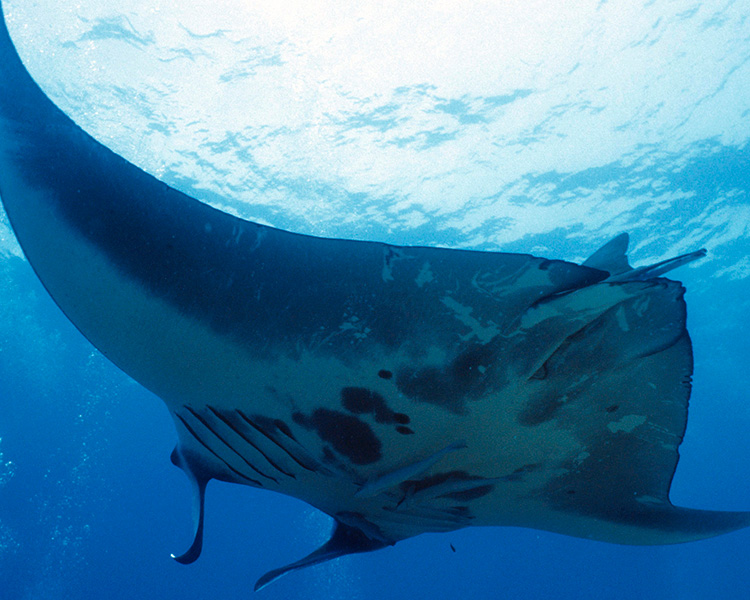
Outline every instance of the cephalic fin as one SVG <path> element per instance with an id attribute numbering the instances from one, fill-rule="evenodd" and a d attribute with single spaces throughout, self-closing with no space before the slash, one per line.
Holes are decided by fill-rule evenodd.
<path id="1" fill-rule="evenodd" d="M 191 485 L 193 507 L 192 511 L 194 528 L 193 540 L 190 546 L 183 554 L 179 555 L 171 554 L 171 557 L 176 561 L 182 564 L 189 564 L 197 560 L 201 554 L 203 543 L 204 520 L 205 514 L 205 492 L 207 484 L 210 478 L 198 475 L 191 469 L 189 463 L 181 455 L 176 447 L 172 455 L 172 462 L 186 473 Z"/>

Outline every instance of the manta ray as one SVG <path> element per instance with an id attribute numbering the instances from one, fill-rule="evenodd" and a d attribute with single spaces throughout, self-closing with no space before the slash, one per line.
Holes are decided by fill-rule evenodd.
<path id="1" fill-rule="evenodd" d="M 213 479 L 270 490 L 301 499 L 334 518 L 330 540 L 307 557 L 260 577 L 256 590 L 287 572 L 349 554 L 375 550 L 426 532 L 446 532 L 469 526 L 526 527 L 619 544 L 672 544 L 714 536 L 750 525 L 750 512 L 722 512 L 673 506 L 668 495 L 686 425 L 693 363 L 682 284 L 663 276 L 670 270 L 704 256 L 704 249 L 635 269 L 627 260 L 628 235 L 619 235 L 580 264 L 520 254 L 423 247 L 312 237 L 272 228 L 223 213 L 164 184 L 97 142 L 52 103 L 24 68 L 2 18 L 0 22 L 0 196 L 27 259 L 55 302 L 86 338 L 119 368 L 164 400 L 173 419 L 178 441 L 170 459 L 188 476 L 194 492 L 194 542 L 175 560 L 189 564 L 201 554 L 206 486 Z"/>

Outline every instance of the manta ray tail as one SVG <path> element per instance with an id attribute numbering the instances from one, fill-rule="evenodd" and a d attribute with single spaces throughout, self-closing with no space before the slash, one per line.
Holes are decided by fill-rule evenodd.
<path id="1" fill-rule="evenodd" d="M 350 554 L 366 552 L 376 550 L 389 545 L 383 541 L 371 539 L 358 528 L 336 521 L 332 534 L 330 539 L 318 549 L 300 560 L 280 568 L 269 571 L 256 582 L 254 589 L 258 591 L 282 576 L 293 571 L 318 564 Z"/>

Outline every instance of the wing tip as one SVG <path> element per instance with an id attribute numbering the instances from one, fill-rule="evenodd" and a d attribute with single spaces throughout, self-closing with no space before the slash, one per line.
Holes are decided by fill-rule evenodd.
<path id="1" fill-rule="evenodd" d="M 750 511 L 722 511 L 686 508 L 672 505 L 670 510 L 666 512 L 664 519 L 665 524 L 671 525 L 685 534 L 686 539 L 677 541 L 677 543 L 710 538 L 729 533 L 745 528 L 750 527 Z"/>
<path id="2" fill-rule="evenodd" d="M 258 591 L 264 588 L 274 581 L 291 572 L 339 558 L 346 555 L 372 551 L 388 546 L 388 542 L 372 539 L 360 529 L 346 524 L 336 519 L 334 528 L 329 540 L 316 550 L 299 560 L 290 564 L 267 572 L 256 581 L 253 591 Z"/>

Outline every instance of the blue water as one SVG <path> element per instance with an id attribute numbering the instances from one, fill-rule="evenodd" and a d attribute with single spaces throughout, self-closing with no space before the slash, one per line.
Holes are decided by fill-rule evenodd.
<path id="1" fill-rule="evenodd" d="M 456 39 L 437 44 L 427 31 L 423 44 L 400 42 L 413 53 L 451 50 L 435 59 L 445 70 L 378 72 L 368 96 L 356 74 L 330 75 L 326 43 L 340 52 L 348 37 L 327 42 L 292 24 L 268 34 L 250 19 L 232 42 L 198 29 L 202 16 L 178 15 L 190 32 L 168 46 L 162 37 L 180 30 L 173 17 L 150 14 L 137 1 L 115 6 L 89 1 L 55 16 L 12 1 L 13 19 L 37 24 L 17 41 L 55 97 L 100 139 L 183 190 L 242 215 L 308 233 L 533 253 L 580 261 L 610 235 L 630 230 L 635 264 L 705 246 L 709 259 L 674 273 L 686 286 L 695 368 L 689 423 L 671 496 L 673 503 L 697 508 L 750 510 L 750 408 L 746 386 L 750 357 L 750 200 L 747 194 L 750 169 L 750 12 L 737 2 L 648 2 L 632 13 L 633 2 L 581 3 L 579 22 L 591 24 L 569 34 L 587 42 L 590 52 L 571 56 L 575 43 L 545 52 L 541 42 L 524 50 L 534 58 L 534 76 L 504 84 L 484 67 L 466 78 L 458 57 L 468 35 L 466 17 L 447 15 L 441 36 L 455 19 Z M 0 237 L 0 600 L 247 598 L 260 574 L 305 555 L 326 539 L 331 521 L 301 502 L 262 491 L 214 482 L 208 488 L 205 547 L 199 562 L 183 567 L 169 557 L 190 545 L 190 496 L 185 476 L 168 461 L 176 436 L 165 406 L 101 357 L 59 312 L 18 253 L 3 215 Z M 489 528 L 422 536 L 375 553 L 350 557 L 289 575 L 258 594 L 265 598 L 375 598 L 741 599 L 750 585 L 750 530 L 677 547 L 621 547 L 528 530 Z M 205 92 L 207 105 L 197 108 L 194 78 L 207 71 L 228 86 L 250 81 L 270 94 L 269 71 L 299 95 L 299 106 L 280 94 L 254 112 Z M 362 68 L 388 49 L 385 25 L 355 47 Z M 190 57 L 175 70 L 191 69 L 180 84 L 172 71 L 142 69 L 177 55 Z M 630 56 L 630 62 L 604 68 L 592 56 Z M 273 103 L 314 111 L 278 117 Z M 254 119 L 272 121 L 273 129 L 249 134 Z M 120 58 L 119 70 L 90 67 Z M 564 3 L 549 3 L 558 13 L 545 26 L 564 15 Z M 57 22 L 57 36 L 34 35 Z M 230 46 L 247 59 L 219 55 Z M 500 18 L 495 7 L 482 19 Z M 389 17 L 367 14 L 376 24 Z M 541 34 L 524 20 L 530 36 Z"/>

